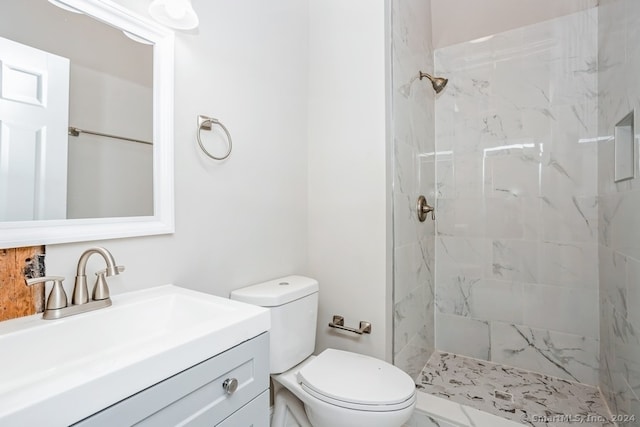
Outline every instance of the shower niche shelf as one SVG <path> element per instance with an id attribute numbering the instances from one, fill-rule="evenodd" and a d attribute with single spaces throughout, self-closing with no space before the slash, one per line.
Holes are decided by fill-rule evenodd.
<path id="1" fill-rule="evenodd" d="M 636 161 L 634 129 L 634 111 L 632 111 L 616 124 L 614 134 L 614 181 L 619 182 L 635 178 L 635 168 Z"/>

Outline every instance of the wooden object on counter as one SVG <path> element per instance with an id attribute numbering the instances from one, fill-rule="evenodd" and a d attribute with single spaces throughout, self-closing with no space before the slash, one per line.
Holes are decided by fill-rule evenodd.
<path id="1" fill-rule="evenodd" d="M 26 316 L 44 311 L 44 283 L 28 287 L 25 282 L 26 278 L 44 277 L 45 271 L 44 263 L 45 249 L 44 245 L 35 247 L 28 247 L 8 249 L 0 249 L 0 321 Z"/>

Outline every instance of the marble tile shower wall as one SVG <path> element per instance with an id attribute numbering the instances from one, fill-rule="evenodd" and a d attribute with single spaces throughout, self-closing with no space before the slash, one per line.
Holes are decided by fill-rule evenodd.
<path id="1" fill-rule="evenodd" d="M 431 202 L 435 198 L 435 166 L 433 153 L 435 149 L 434 110 L 434 93 L 429 84 L 418 79 L 420 70 L 431 71 L 433 67 L 433 51 L 431 47 L 430 0 L 392 0 L 392 34 L 393 136 L 394 156 L 393 190 L 394 256 L 394 364 L 415 378 L 421 371 L 434 349 L 434 256 L 435 224 L 430 220 L 421 224 L 416 218 L 415 205 L 419 194 L 424 194 Z"/>
<path id="2" fill-rule="evenodd" d="M 636 414 L 636 423 L 631 425 L 640 426 L 640 228 L 638 222 L 640 207 L 640 178 L 636 167 L 636 179 L 614 183 L 614 152 L 613 133 L 615 125 L 629 112 L 635 110 L 636 154 L 636 165 L 638 161 L 638 130 L 640 126 L 640 89 L 638 82 L 640 75 L 640 3 L 636 0 L 601 0 L 599 8 L 599 139 L 598 168 L 599 208 L 600 316 L 600 386 L 612 412 L 616 414 Z"/>
<path id="3" fill-rule="evenodd" d="M 598 279 L 597 128 L 597 9 L 589 10 L 496 35 L 489 39 L 473 41 L 435 51 L 436 72 L 451 79 L 447 88 L 436 102 L 437 181 L 436 289 L 436 345 L 437 349 L 531 370 L 589 384 L 598 383 Z"/>

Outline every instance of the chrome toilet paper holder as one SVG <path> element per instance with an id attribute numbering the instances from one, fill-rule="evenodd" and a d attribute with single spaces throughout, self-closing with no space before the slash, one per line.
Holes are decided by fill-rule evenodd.
<path id="1" fill-rule="evenodd" d="M 355 333 L 359 335 L 366 334 L 371 334 L 371 323 L 366 321 L 360 321 L 358 329 L 350 327 L 344 326 L 344 317 L 339 315 L 333 315 L 333 319 L 328 326 L 334 328 L 344 330 Z"/>

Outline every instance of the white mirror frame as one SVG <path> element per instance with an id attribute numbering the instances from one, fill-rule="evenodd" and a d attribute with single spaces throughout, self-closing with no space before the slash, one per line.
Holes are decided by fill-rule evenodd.
<path id="1" fill-rule="evenodd" d="M 153 44 L 153 170 L 154 212 L 152 216 L 33 221 L 0 222 L 0 249 L 29 246 L 163 234 L 173 233 L 175 229 L 174 220 L 174 181 L 173 130 L 174 33 L 166 28 L 134 14 L 125 8 L 109 0 L 57 0 L 57 2 L 90 16 L 113 27 L 118 28 Z"/>

